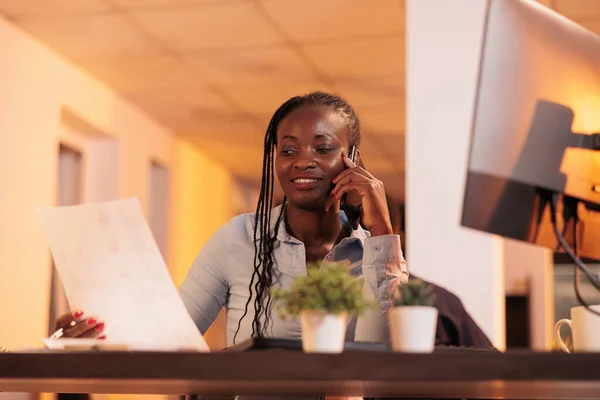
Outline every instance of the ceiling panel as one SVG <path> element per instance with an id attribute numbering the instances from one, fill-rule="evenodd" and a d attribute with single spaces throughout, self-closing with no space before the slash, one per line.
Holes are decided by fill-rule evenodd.
<path id="1" fill-rule="evenodd" d="M 595 20 L 579 21 L 575 21 L 577 22 L 585 28 L 597 34 L 600 34 L 600 19 L 593 19 Z"/>
<path id="2" fill-rule="evenodd" d="M 370 171 L 377 177 L 377 173 L 394 171 L 394 165 L 389 159 L 381 155 L 380 149 L 373 140 L 372 136 L 363 134 L 363 140 L 361 141 L 360 152 L 361 157 L 366 169 Z"/>
<path id="3" fill-rule="evenodd" d="M 107 3 L 102 0 L 0 0 L 0 12 L 11 18 L 19 17 L 27 15 L 71 14 L 105 12 L 110 10 L 111 8 Z"/>
<path id="4" fill-rule="evenodd" d="M 209 48 L 240 47 L 282 43 L 282 39 L 259 14 L 253 4 L 248 2 L 230 3 L 204 5 L 200 4 L 194 7 L 176 8 L 160 11 L 145 11 L 135 12 L 130 15 L 141 27 L 152 34 L 158 40 L 178 53 L 181 54 Z"/>
<path id="5" fill-rule="evenodd" d="M 147 91 L 162 88 L 184 88 L 188 89 L 205 87 L 203 83 L 197 74 L 183 66 L 179 60 L 166 56 L 157 56 L 155 57 L 131 58 L 117 58 L 87 59 L 81 60 L 79 64 L 90 71 L 97 77 L 115 89 L 127 92 L 136 91 Z M 154 94 L 158 96 L 159 92 Z"/>
<path id="6" fill-rule="evenodd" d="M 196 70 L 211 83 L 220 86 L 236 86 L 288 84 L 292 82 L 309 82 L 315 80 L 315 73 L 292 48 L 284 46 L 245 48 L 230 50 L 222 50 L 205 52 L 181 59 L 192 68 Z"/>
<path id="7" fill-rule="evenodd" d="M 207 108 L 213 110 L 227 110 L 236 111 L 232 107 L 217 94 L 205 88 L 184 87 L 182 88 L 163 88 L 159 90 L 151 91 L 143 91 L 138 93 L 135 98 L 136 92 L 131 92 L 127 95 L 134 96 L 136 101 L 145 102 L 149 104 L 163 105 L 165 108 L 174 107 L 172 108 L 186 107 Z"/>
<path id="8" fill-rule="evenodd" d="M 365 109 L 357 109 L 360 118 L 365 131 L 375 132 L 373 133 L 398 136 L 400 137 L 404 135 L 405 129 L 405 109 L 403 105 L 398 107 L 385 109 L 381 108 Z"/>
<path id="9" fill-rule="evenodd" d="M 279 85 L 260 86 L 243 88 L 225 88 L 225 90 L 230 97 L 243 108 L 249 112 L 259 116 L 264 120 L 268 121 L 277 108 L 291 97 L 306 94 L 314 90 L 331 91 L 328 87 L 315 81 L 301 84 Z"/>
<path id="10" fill-rule="evenodd" d="M 403 77 L 399 73 L 383 79 L 379 78 L 340 81 L 338 84 L 334 79 L 334 85 L 337 91 L 357 109 L 384 107 L 390 108 L 395 107 L 404 107 L 404 102 L 405 94 Z"/>
<path id="11" fill-rule="evenodd" d="M 276 22 L 287 36 L 296 42 L 304 42 L 321 41 L 325 39 L 337 39 L 347 37 L 359 37 L 403 32 L 405 23 L 404 10 L 398 0 L 304 0 L 267 0 L 260 3 L 272 20 Z"/>
<path id="12" fill-rule="evenodd" d="M 553 8 L 556 0 L 535 0 L 539 3 L 549 8 Z"/>
<path id="13" fill-rule="evenodd" d="M 15 22 L 77 62 L 176 133 L 188 138 L 238 176 L 256 182 L 260 179 L 264 132 L 273 113 L 288 98 L 317 90 L 339 93 L 355 107 L 363 123 L 365 138 L 361 151 L 368 169 L 385 182 L 388 193 L 397 197 L 403 194 L 402 178 L 404 147 L 404 15 L 401 0 L 307 0 L 303 2 L 283 0 L 0 0 L 0 6 L 20 17 Z M 279 24 L 284 35 L 300 43 L 299 47 L 286 42 L 273 23 Z"/>
<path id="14" fill-rule="evenodd" d="M 404 164 L 405 142 L 405 137 L 402 135 L 389 134 L 369 133 L 369 137 L 381 151 L 388 156 L 394 163 L 395 168 L 401 169 Z"/>
<path id="15" fill-rule="evenodd" d="M 189 140 L 196 144 L 200 149 L 217 161 L 227 166 L 229 170 L 239 177 L 252 182 L 259 185 L 262 172 L 262 161 L 264 151 L 262 145 L 257 146 L 233 142 L 225 143 L 221 141 L 216 141 L 206 137 L 193 136 Z"/>
<path id="16" fill-rule="evenodd" d="M 262 143 L 262 134 L 251 119 L 246 115 L 237 110 L 223 100 L 217 95 L 209 91 L 188 88 L 175 90 L 161 90 L 153 94 L 148 92 L 134 93 L 129 93 L 127 97 L 168 126 L 177 133 L 181 134 L 217 138 L 225 143 L 232 141 L 239 143 L 249 144 Z"/>
<path id="17" fill-rule="evenodd" d="M 164 9 L 169 7 L 169 9 L 205 3 L 224 3 L 229 2 L 252 1 L 250 0 L 106 0 L 108 1 L 121 9 L 130 10 Z"/>
<path id="18" fill-rule="evenodd" d="M 57 16 L 33 17 L 18 19 L 15 23 L 35 36 L 42 38 L 48 44 L 69 57 L 78 60 L 85 58 L 106 58 L 151 56 L 158 54 L 158 50 L 139 32 L 133 29 L 117 15 L 105 14 L 107 15 Z"/>
<path id="19" fill-rule="evenodd" d="M 222 113 L 216 112 L 209 116 L 202 114 L 198 115 L 192 110 L 188 108 L 183 108 L 167 111 L 163 108 L 158 109 L 160 110 L 151 112 L 156 119 L 166 126 L 171 128 L 177 134 L 190 138 L 194 137 L 199 139 L 217 139 L 221 145 L 219 148 L 221 152 L 227 152 L 227 147 L 233 143 L 237 145 L 252 146 L 262 143 L 264 135 L 252 122 L 246 119 L 244 115 L 231 113 Z M 145 104 L 140 103 L 141 109 L 151 109 Z"/>
<path id="20" fill-rule="evenodd" d="M 377 39 L 304 46 L 302 48 L 305 53 L 320 70 L 327 75 L 336 79 L 348 79 L 371 78 L 379 76 L 389 76 L 395 74 L 403 74 L 404 68 L 404 38 L 393 38 Z"/>
<path id="21" fill-rule="evenodd" d="M 569 18 L 577 21 L 580 20 L 588 20 L 600 17 L 600 1 L 596 0 L 555 0 L 555 10 Z"/>

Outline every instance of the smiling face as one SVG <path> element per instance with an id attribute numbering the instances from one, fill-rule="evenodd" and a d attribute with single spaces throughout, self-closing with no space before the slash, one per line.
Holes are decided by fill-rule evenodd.
<path id="1" fill-rule="evenodd" d="M 305 209 L 322 208 L 332 189 L 332 179 L 344 170 L 342 152 L 347 152 L 349 147 L 349 136 L 347 120 L 343 115 L 326 106 L 303 106 L 291 112 L 280 121 L 277 131 L 277 154 L 275 164 L 277 176 L 290 205 Z"/>

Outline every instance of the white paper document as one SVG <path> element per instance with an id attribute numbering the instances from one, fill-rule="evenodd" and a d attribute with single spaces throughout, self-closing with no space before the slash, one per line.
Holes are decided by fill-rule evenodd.
<path id="1" fill-rule="evenodd" d="M 106 323 L 105 333 L 110 341 L 130 344 L 132 349 L 174 350 L 178 349 L 208 351 L 208 347 L 187 311 L 169 274 L 168 270 L 136 198 L 111 202 L 39 209 L 38 214 L 47 237 L 57 270 L 63 283 L 70 306 L 84 310 L 86 317 L 94 316 Z"/>

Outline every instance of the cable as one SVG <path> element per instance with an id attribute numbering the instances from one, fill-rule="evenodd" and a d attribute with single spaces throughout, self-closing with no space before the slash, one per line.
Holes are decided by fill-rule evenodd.
<path id="1" fill-rule="evenodd" d="M 576 229 L 578 221 L 578 212 L 577 208 L 578 206 L 579 200 L 569 196 L 563 196 L 562 203 L 563 201 L 563 228 L 562 233 L 563 237 L 565 236 L 568 228 L 568 224 L 572 219 L 574 222 L 574 234 L 576 234 Z M 556 247 L 555 251 L 560 251 L 561 246 L 559 242 Z M 577 247 L 574 243 L 574 252 L 577 256 Z"/>
<path id="2" fill-rule="evenodd" d="M 533 241 L 535 242 L 537 241 L 541 226 L 541 220 L 542 222 L 544 212 L 551 198 L 552 192 L 544 189 L 539 188 L 537 189 L 539 202 L 538 206 L 538 210 L 536 218 L 535 230 L 533 236 Z"/>
<path id="3" fill-rule="evenodd" d="M 600 281 L 596 275 L 583 263 L 577 255 L 577 228 L 578 218 L 575 210 L 574 225 L 574 240 L 573 238 L 575 252 L 567 243 L 563 235 L 558 228 L 557 219 L 557 213 L 558 193 L 552 193 L 551 208 L 551 219 L 555 235 L 560 245 L 565 251 L 576 265 L 574 282 L 575 288 L 575 293 L 578 300 L 588 311 L 599 316 L 600 316 L 600 312 L 591 309 L 589 304 L 582 298 L 580 291 L 580 271 L 584 272 L 593 286 L 598 290 L 600 290 Z"/>

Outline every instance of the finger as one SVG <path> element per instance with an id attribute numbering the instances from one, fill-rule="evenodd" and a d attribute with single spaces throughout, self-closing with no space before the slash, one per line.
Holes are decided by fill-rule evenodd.
<path id="1" fill-rule="evenodd" d="M 364 169 L 360 167 L 355 167 L 353 168 L 345 169 L 332 179 L 332 181 L 334 184 L 345 176 L 353 174 L 358 174 L 369 177 L 374 179 L 373 175 L 372 175 L 367 171 Z"/>
<path id="2" fill-rule="evenodd" d="M 74 322 L 76 323 L 82 320 L 82 316 L 85 313 L 81 310 L 76 309 L 69 313 L 66 313 L 58 317 L 55 324 L 55 330 L 61 329 L 65 329 Z"/>
<path id="3" fill-rule="evenodd" d="M 345 169 L 332 179 L 332 183 L 336 183 L 341 179 L 346 176 L 353 173 L 353 170 L 349 169 Z"/>
<path id="4" fill-rule="evenodd" d="M 332 191 L 331 195 L 335 197 L 338 193 L 340 189 L 340 188 L 353 182 L 358 183 L 365 183 L 370 181 L 370 178 L 367 177 L 363 175 L 357 174 L 350 174 L 341 178 L 335 185 Z"/>
<path id="5" fill-rule="evenodd" d="M 102 322 L 96 325 L 96 326 L 92 328 L 87 330 L 86 332 L 79 336 L 79 338 L 96 338 L 103 334 L 105 324 Z"/>
<path id="6" fill-rule="evenodd" d="M 365 175 L 358 173 L 349 173 L 336 180 L 335 184 L 337 185 L 341 185 L 346 184 L 350 182 L 359 182 L 371 180 L 371 178 Z"/>
<path id="7" fill-rule="evenodd" d="M 330 197 L 326 198 L 325 205 L 325 211 L 328 212 L 334 205 L 339 204 L 339 202 L 331 193 Z"/>
<path id="8" fill-rule="evenodd" d="M 346 194 L 352 191 L 354 191 L 360 194 L 362 191 L 364 194 L 364 190 L 369 186 L 370 186 L 369 182 L 351 182 L 347 184 L 339 187 L 334 196 L 335 198 L 339 200 L 340 199 Z"/>
<path id="9" fill-rule="evenodd" d="M 356 166 L 345 153 L 342 153 L 342 156 L 344 164 L 349 168 L 356 168 Z"/>
<path id="10" fill-rule="evenodd" d="M 90 330 L 95 328 L 98 323 L 97 319 L 92 317 L 93 318 L 88 318 L 79 322 L 74 326 L 68 328 L 64 330 L 63 335 L 64 337 L 68 337 L 75 338 L 80 337 L 85 334 Z"/>

